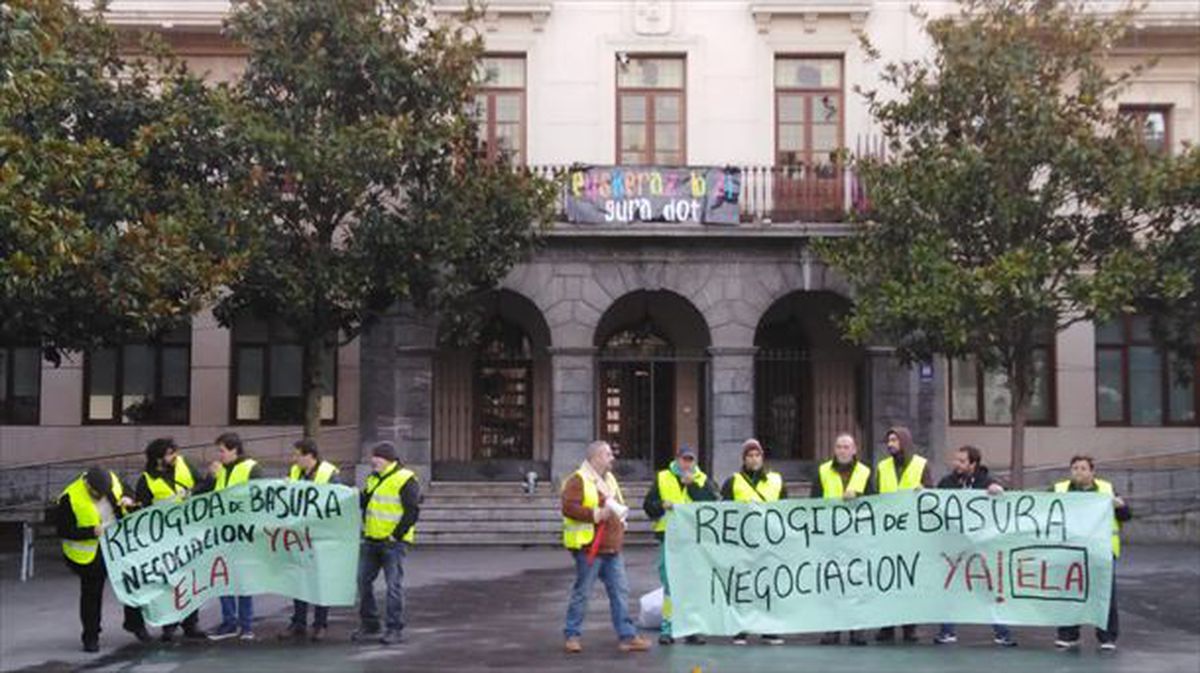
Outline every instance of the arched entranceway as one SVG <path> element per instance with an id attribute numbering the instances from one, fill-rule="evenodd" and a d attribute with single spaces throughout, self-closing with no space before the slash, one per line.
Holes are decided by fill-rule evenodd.
<path id="1" fill-rule="evenodd" d="M 860 455 L 866 456 L 866 447 L 862 447 L 865 407 L 863 378 L 865 361 L 862 350 L 844 341 L 836 323 L 837 317 L 851 308 L 847 299 L 830 292 L 793 292 L 774 302 L 760 320 L 755 337 L 755 433 L 766 448 L 773 464 L 795 476 L 803 474 L 815 463 L 830 457 L 836 434 L 849 431 L 860 441 Z"/>
<path id="2" fill-rule="evenodd" d="M 631 292 L 618 299 L 601 318 L 595 336 L 597 351 L 597 433 L 618 451 L 620 459 L 618 466 L 623 475 L 635 478 L 647 477 L 670 462 L 677 447 L 685 443 L 699 450 L 701 462 L 707 463 L 709 457 L 706 424 L 707 405 L 709 329 L 702 315 L 684 298 L 670 291 L 641 291 Z"/>
<path id="3" fill-rule="evenodd" d="M 434 478 L 441 480 L 518 480 L 531 470 L 548 479 L 551 446 L 549 330 L 540 312 L 529 300 L 511 291 L 501 290 L 490 294 L 484 301 L 486 305 L 482 328 L 471 346 L 463 348 L 439 347 L 433 366 L 432 454 Z"/>

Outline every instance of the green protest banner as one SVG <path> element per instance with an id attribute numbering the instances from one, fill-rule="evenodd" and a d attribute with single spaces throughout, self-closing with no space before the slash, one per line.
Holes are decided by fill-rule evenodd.
<path id="1" fill-rule="evenodd" d="M 148 622 L 157 626 L 177 622 L 213 597 L 275 593 L 326 606 L 354 605 L 361 522 L 357 491 L 345 486 L 281 480 L 257 480 L 216 492 L 193 496 L 181 502 L 163 502 L 132 514 L 105 530 L 100 545 L 117 598 L 124 604 L 143 607 Z"/>
<path id="2" fill-rule="evenodd" d="M 665 542 L 675 635 L 808 632 L 859 629 L 910 623 L 987 623 L 1052 626 L 1082 624 L 1106 625 L 1113 576 L 1111 542 L 1112 498 L 1094 493 L 1016 493 L 991 496 L 981 491 L 922 490 L 840 501 L 813 499 L 758 503 L 696 503 L 676 506 L 670 516 Z"/>

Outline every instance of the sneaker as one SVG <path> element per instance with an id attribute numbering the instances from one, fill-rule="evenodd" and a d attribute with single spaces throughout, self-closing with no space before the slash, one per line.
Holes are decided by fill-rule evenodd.
<path id="1" fill-rule="evenodd" d="M 703 645 L 707 643 L 706 639 L 699 635 L 691 635 L 685 637 L 684 642 L 689 645 Z"/>
<path id="2" fill-rule="evenodd" d="M 323 627 L 313 627 L 308 639 L 312 642 L 319 642 L 324 640 L 328 628 L 321 626 Z"/>
<path id="3" fill-rule="evenodd" d="M 1116 651 L 1117 647 L 1116 642 L 1102 642 L 1099 647 L 1101 651 L 1105 651 L 1110 652 Z"/>
<path id="4" fill-rule="evenodd" d="M 939 633 L 933 640 L 934 644 L 943 645 L 957 643 L 957 638 L 955 634 Z"/>
<path id="5" fill-rule="evenodd" d="M 783 638 L 777 635 L 769 634 L 765 634 L 761 636 L 761 639 L 765 644 L 774 646 L 783 645 L 785 642 Z"/>
<path id="6" fill-rule="evenodd" d="M 251 641 L 255 640 L 256 636 L 252 630 L 242 630 L 239 634 L 239 639 L 243 641 Z"/>
<path id="7" fill-rule="evenodd" d="M 1055 647 L 1061 649 L 1074 649 L 1079 647 L 1079 640 L 1073 640 L 1069 641 L 1060 639 L 1055 641 Z"/>
<path id="8" fill-rule="evenodd" d="M 567 638 L 564 644 L 564 651 L 569 654 L 577 654 L 582 652 L 583 650 L 582 644 L 578 638 Z"/>
<path id="9" fill-rule="evenodd" d="M 351 642 L 361 642 L 376 641 L 380 637 L 382 632 L 379 628 L 372 629 L 360 628 L 351 633 Z"/>
<path id="10" fill-rule="evenodd" d="M 672 636 L 663 634 L 659 636 L 658 641 L 659 645 L 664 646 L 669 646 L 675 644 L 675 640 Z"/>
<path id="11" fill-rule="evenodd" d="M 748 644 L 748 635 L 745 633 L 739 633 L 733 637 L 732 642 L 733 645 L 744 646 Z"/>
<path id="12" fill-rule="evenodd" d="M 1010 637 L 994 637 L 993 641 L 996 646 L 1003 647 L 1017 647 L 1018 645 L 1017 641 L 1016 641 Z"/>
<path id="13" fill-rule="evenodd" d="M 380 643 L 384 645 L 390 645 L 402 643 L 402 638 L 401 631 L 389 629 L 379 640 Z"/>
<path id="14" fill-rule="evenodd" d="M 648 651 L 651 646 L 650 642 L 638 634 L 629 639 L 623 640 L 619 643 L 619 650 L 626 653 L 633 652 L 639 652 Z"/>
<path id="15" fill-rule="evenodd" d="M 226 625 L 222 625 L 213 633 L 207 635 L 208 639 L 214 641 L 219 641 L 235 637 L 238 635 L 238 630 L 236 626 Z"/>

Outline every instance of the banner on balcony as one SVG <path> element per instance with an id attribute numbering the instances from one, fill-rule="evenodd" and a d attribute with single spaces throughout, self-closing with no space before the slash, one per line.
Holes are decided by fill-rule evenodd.
<path id="1" fill-rule="evenodd" d="M 275 480 L 258 480 L 216 492 L 194 496 L 180 502 L 162 502 L 124 518 L 104 532 L 100 544 L 110 580 L 121 603 L 142 607 L 148 622 L 157 626 L 177 622 L 213 597 L 274 593 L 329 607 L 354 605 L 361 521 L 357 491 L 346 486 Z"/>
<path id="2" fill-rule="evenodd" d="M 740 168 L 693 167 L 683 168 L 617 166 L 573 168 L 568 172 L 564 205 L 568 220 L 575 223 L 620 224 L 639 222 L 738 224 L 742 182 Z"/>
<path id="3" fill-rule="evenodd" d="M 911 623 L 969 623 L 1050 626 L 1107 623 L 1112 581 L 1112 497 L 1091 493 L 1018 493 L 990 496 L 980 491 L 926 490 L 860 498 L 854 501 L 788 500 L 772 503 L 700 503 L 675 506 L 666 533 L 666 557 L 673 604 L 673 635 L 808 632 L 859 629 Z"/>

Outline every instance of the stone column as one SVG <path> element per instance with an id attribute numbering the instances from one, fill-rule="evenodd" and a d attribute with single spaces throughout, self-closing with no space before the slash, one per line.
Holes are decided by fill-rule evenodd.
<path id="1" fill-rule="evenodd" d="M 860 455 L 865 458 L 869 457 L 875 462 L 885 456 L 884 442 L 888 428 L 895 425 L 903 425 L 909 428 L 923 453 L 927 453 L 927 447 L 921 445 L 922 428 L 918 427 L 918 397 L 917 370 L 900 363 L 893 348 L 875 346 L 867 348 L 867 380 L 869 385 L 870 423 L 869 434 L 866 439 L 869 445 L 861 448 Z"/>
<path id="2" fill-rule="evenodd" d="M 754 434 L 754 360 L 755 348 L 712 347 L 709 351 L 711 357 L 710 374 L 711 406 L 709 410 L 711 433 L 709 439 L 711 458 L 708 468 L 713 477 L 721 481 L 741 468 L 741 443 Z"/>
<path id="3" fill-rule="evenodd" d="M 596 436 L 595 410 L 595 348 L 549 348 L 553 380 L 551 477 L 557 482 L 576 469 L 584 458 L 587 446 Z"/>
<path id="4" fill-rule="evenodd" d="M 367 461 L 371 447 L 379 441 L 392 441 L 396 446 L 400 459 L 417 473 L 427 483 L 431 475 L 432 381 L 433 359 L 435 355 L 436 326 L 432 319 L 404 310 L 382 320 L 361 336 L 361 403 L 360 424 L 362 461 Z"/>

